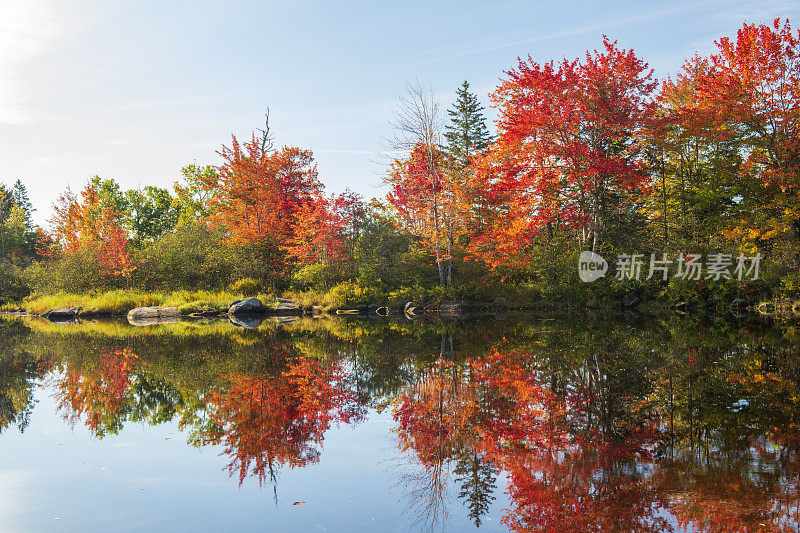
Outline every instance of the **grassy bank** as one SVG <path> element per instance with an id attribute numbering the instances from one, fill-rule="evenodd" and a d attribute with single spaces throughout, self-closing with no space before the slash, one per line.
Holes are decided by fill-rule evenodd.
<path id="1" fill-rule="evenodd" d="M 41 315 L 53 309 L 81 307 L 81 315 L 98 314 L 124 314 L 133 308 L 149 306 L 176 307 L 185 315 L 204 312 L 226 311 L 229 303 L 246 295 L 231 291 L 189 291 L 185 290 L 170 292 L 145 292 L 133 290 L 113 290 L 115 291 L 94 292 L 83 294 L 60 293 L 44 295 L 34 293 L 23 300 L 21 304 L 6 306 L 6 310 L 20 307 L 30 314 Z M 274 295 L 257 295 L 265 305 L 269 306 L 277 304 Z"/>
<path id="2" fill-rule="evenodd" d="M 653 309 L 678 307 L 685 308 L 715 308 L 729 307 L 734 301 L 752 308 L 764 301 L 779 297 L 788 298 L 762 281 L 750 282 L 723 281 L 712 283 L 701 281 L 673 279 L 664 282 L 657 280 L 650 281 L 618 280 L 612 278 L 593 283 L 574 282 L 570 280 L 516 281 L 492 285 L 455 286 L 450 288 L 413 286 L 392 290 L 383 290 L 378 287 L 362 285 L 356 282 L 341 283 L 326 289 L 312 289 L 288 292 L 285 296 L 305 308 L 314 307 L 323 311 L 373 304 L 393 308 L 401 308 L 408 302 L 414 302 L 418 305 L 436 306 L 444 302 L 462 302 L 488 306 L 527 309 L 562 309 L 577 308 L 616 309 L 624 305 L 649 307 Z"/>
<path id="3" fill-rule="evenodd" d="M 580 308 L 613 309 L 620 308 L 624 301 L 636 301 L 631 306 L 641 305 L 650 308 L 727 308 L 735 301 L 752 308 L 765 301 L 779 302 L 771 307 L 790 307 L 798 310 L 796 291 L 776 291 L 763 281 L 743 283 L 729 281 L 716 283 L 679 280 L 640 282 L 629 280 L 606 279 L 593 283 L 573 282 L 567 279 L 550 279 L 542 281 L 515 281 L 482 285 L 456 286 L 450 288 L 413 286 L 390 290 L 350 281 L 323 288 L 288 291 L 283 296 L 294 301 L 302 308 L 314 308 L 323 312 L 365 305 L 374 305 L 401 308 L 408 302 L 435 307 L 444 302 L 461 302 L 486 306 L 525 309 L 569 309 Z M 135 290 L 92 291 L 84 294 L 65 293 L 45 294 L 33 293 L 20 303 L 8 304 L 0 310 L 10 311 L 19 308 L 30 314 L 41 315 L 53 309 L 81 307 L 81 315 L 102 314 L 124 314 L 133 308 L 148 306 L 177 307 L 184 316 L 196 313 L 224 312 L 232 301 L 251 295 L 258 289 L 233 286 L 224 290 L 181 290 L 169 292 L 150 292 Z M 277 306 L 277 299 L 272 294 L 257 294 L 258 298 L 268 307 Z"/>

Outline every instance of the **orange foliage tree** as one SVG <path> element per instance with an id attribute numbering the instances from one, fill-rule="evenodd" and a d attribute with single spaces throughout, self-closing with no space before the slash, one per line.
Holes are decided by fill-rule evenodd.
<path id="1" fill-rule="evenodd" d="M 120 277 L 126 281 L 127 288 L 130 288 L 130 279 L 137 266 L 129 250 L 129 238 L 127 232 L 123 229 L 116 225 L 106 226 L 104 224 L 105 230 L 101 244 L 99 255 L 99 259 L 103 266 L 102 273 L 111 276 L 115 278 Z"/>
<path id="2" fill-rule="evenodd" d="M 393 149 L 407 154 L 392 161 L 384 181 L 392 188 L 387 197 L 388 202 L 396 210 L 400 224 L 408 231 L 419 238 L 435 255 L 440 285 L 449 286 L 452 280 L 452 257 L 455 240 L 463 226 L 461 215 L 465 210 L 461 204 L 463 200 L 463 172 L 441 147 L 441 125 L 438 103 L 420 87 L 408 87 L 408 96 L 400 99 L 400 105 L 395 115 L 395 126 L 399 136 L 393 143 Z"/>
<path id="3" fill-rule="evenodd" d="M 219 153 L 225 162 L 217 168 L 217 173 L 210 173 L 202 177 L 202 186 L 213 194 L 208 200 L 211 223 L 225 228 L 236 243 L 252 243 L 267 240 L 283 245 L 292 235 L 298 213 L 305 204 L 311 202 L 320 193 L 321 187 L 311 151 L 293 147 L 285 147 L 275 151 L 265 149 L 260 139 L 254 134 L 249 141 L 242 143 L 233 135 L 231 147 L 223 146 Z"/>
<path id="4" fill-rule="evenodd" d="M 800 92 L 800 31 L 793 32 L 789 23 L 776 18 L 771 26 L 746 24 L 739 30 L 735 39 L 723 38 L 716 41 L 717 51 L 708 58 L 695 57 L 687 63 L 675 81 L 665 85 L 663 93 L 667 99 L 684 95 L 674 113 L 685 129 L 712 142 L 735 142 L 744 160 L 739 169 L 740 178 L 755 177 L 760 186 L 742 199 L 747 203 L 752 202 L 758 207 L 741 209 L 742 220 L 734 230 L 733 236 L 745 242 L 753 242 L 759 239 L 769 240 L 790 232 L 800 219 L 800 104 L 797 96 Z"/>
<path id="5" fill-rule="evenodd" d="M 121 215 L 112 203 L 103 201 L 97 186 L 101 183 L 98 178 L 87 183 L 81 193 L 80 199 L 68 188 L 59 197 L 53 206 L 55 212 L 49 221 L 52 228 L 51 234 L 41 233 L 38 239 L 38 246 L 40 255 L 53 258 L 62 253 L 70 253 L 85 250 L 92 254 L 99 262 L 101 266 L 100 273 L 113 278 L 123 278 L 129 288 L 131 276 L 137 267 L 129 248 L 129 235 L 121 226 Z"/>
<path id="6" fill-rule="evenodd" d="M 296 212 L 296 222 L 286 250 L 289 256 L 297 259 L 300 263 L 309 264 L 319 263 L 324 265 L 332 263 L 342 258 L 345 252 L 345 221 L 335 209 L 336 199 L 330 199 L 320 194 L 311 200 L 302 204 Z"/>
<path id="7" fill-rule="evenodd" d="M 474 240 L 472 250 L 474 256 L 487 258 L 492 264 L 525 263 L 524 251 L 538 235 L 548 239 L 558 230 L 576 229 L 580 248 L 599 248 L 611 214 L 624 212 L 630 205 L 630 197 L 646 191 L 646 176 L 638 137 L 653 113 L 654 105 L 650 97 L 656 86 L 651 69 L 630 50 L 622 49 L 605 37 L 603 51 L 587 52 L 585 59 L 540 64 L 529 58 L 510 71 L 491 97 L 500 112 L 497 140 L 483 159 L 476 163 L 478 179 L 489 192 L 495 218 L 493 226 Z"/>

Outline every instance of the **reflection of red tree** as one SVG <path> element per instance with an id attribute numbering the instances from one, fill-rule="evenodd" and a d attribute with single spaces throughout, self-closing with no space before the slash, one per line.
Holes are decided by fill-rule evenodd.
<path id="1" fill-rule="evenodd" d="M 588 415 L 597 395 L 579 384 L 562 391 L 554 390 L 552 378 L 544 369 L 531 367 L 529 353 L 503 354 L 496 352 L 482 361 L 467 361 L 468 373 L 448 372 L 447 377 L 423 375 L 424 379 L 400 395 L 395 411 L 401 447 L 413 449 L 431 476 L 443 470 L 436 466 L 451 456 L 455 443 L 469 446 L 508 474 L 512 505 L 503 521 L 514 531 L 598 531 L 612 530 L 662 531 L 669 526 L 655 514 L 661 500 L 635 465 L 649 461 L 649 449 L 658 434 L 650 423 L 643 423 L 628 427 L 619 424 L 612 432 L 600 431 L 601 424 Z M 441 483 L 429 483 L 427 489 L 440 487 Z"/>
<path id="2" fill-rule="evenodd" d="M 600 394 L 581 382 L 558 391 L 554 390 L 552 377 L 543 369 L 531 367 L 528 354 L 501 354 L 496 352 L 493 356 L 475 366 L 478 385 L 489 388 L 492 398 L 499 398 L 477 420 L 477 432 L 481 435 L 482 445 L 496 465 L 509 473 L 509 493 L 513 504 L 503 521 L 514 531 L 662 531 L 668 526 L 655 515 L 658 498 L 635 465 L 647 462 L 650 458 L 649 447 L 657 437 L 655 429 L 646 424 L 630 428 L 618 425 L 611 432 L 603 431 L 600 420 L 593 423 L 590 415 Z"/>
<path id="3" fill-rule="evenodd" d="M 457 435 L 453 417 L 455 411 L 452 405 L 452 396 L 449 392 L 449 378 L 435 372 L 423 372 L 413 387 L 409 387 L 399 396 L 393 416 L 399 423 L 401 445 L 403 449 L 414 449 L 422 465 L 429 465 L 434 462 L 441 461 L 443 456 L 449 456 L 454 444 L 451 440 Z M 440 360 L 440 367 L 445 364 Z"/>
<path id="4" fill-rule="evenodd" d="M 351 422 L 361 416 L 353 395 L 343 383 L 341 370 L 336 364 L 324 369 L 315 359 L 302 358 L 277 376 L 229 375 L 230 385 L 226 390 L 213 390 L 207 405 L 214 424 L 203 435 L 204 443 L 224 444 L 224 453 L 232 457 L 228 467 L 231 474 L 238 472 L 240 484 L 249 475 L 257 476 L 261 484 L 268 476 L 273 477 L 275 466 L 301 466 L 318 461 L 320 445 L 331 422 Z"/>
<path id="5" fill-rule="evenodd" d="M 68 365 L 64 375 L 59 381 L 57 396 L 60 409 L 66 412 L 65 418 L 74 423 L 81 418 L 85 418 L 85 424 L 93 431 L 98 432 L 106 421 L 113 423 L 114 416 L 127 404 L 131 381 L 130 376 L 138 362 L 138 356 L 129 348 L 104 353 L 101 357 L 100 364 L 90 368 L 78 368 Z"/>

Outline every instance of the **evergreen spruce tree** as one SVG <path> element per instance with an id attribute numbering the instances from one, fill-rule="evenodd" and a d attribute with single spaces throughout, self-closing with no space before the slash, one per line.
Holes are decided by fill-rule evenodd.
<path id="1" fill-rule="evenodd" d="M 26 221 L 27 229 L 31 230 L 33 226 L 32 215 L 35 210 L 29 198 L 25 185 L 18 178 L 11 189 L 11 197 L 14 203 L 24 212 Z"/>
<path id="2" fill-rule="evenodd" d="M 455 104 L 447 112 L 450 117 L 450 123 L 445 126 L 445 137 L 447 141 L 447 150 L 459 164 L 465 166 L 469 165 L 469 158 L 483 151 L 492 140 L 486 125 L 486 120 L 482 112 L 484 109 L 475 94 L 469 91 L 469 83 L 465 80 L 461 87 L 456 91 L 457 97 Z"/>

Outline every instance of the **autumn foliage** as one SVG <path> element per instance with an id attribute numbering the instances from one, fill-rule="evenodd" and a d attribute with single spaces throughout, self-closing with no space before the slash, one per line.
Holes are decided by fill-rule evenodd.
<path id="1" fill-rule="evenodd" d="M 255 476 L 260 482 L 274 478 L 276 469 L 282 466 L 297 467 L 318 461 L 324 435 L 332 423 L 356 421 L 362 414 L 353 394 L 346 388 L 340 369 L 335 365 L 325 369 L 314 359 L 303 358 L 291 364 L 277 376 L 256 376 L 234 375 L 229 377 L 230 386 L 225 389 L 212 391 L 207 406 L 214 425 L 201 437 L 204 443 L 221 443 L 224 447 L 224 453 L 230 457 L 229 470 L 232 476 L 237 474 L 240 484 L 249 476 Z"/>
<path id="2" fill-rule="evenodd" d="M 137 355 L 129 348 L 105 352 L 100 359 L 99 364 L 91 368 L 83 368 L 67 367 L 63 376 L 57 383 L 57 399 L 64 418 L 74 424 L 81 420 L 91 431 L 101 435 L 107 432 L 114 433 L 120 429 L 120 416 L 129 404 L 133 377 L 135 373 L 142 366 Z"/>
<path id="3" fill-rule="evenodd" d="M 497 140 L 478 164 L 478 178 L 489 191 L 488 196 L 496 214 L 492 227 L 474 239 L 472 249 L 476 256 L 489 258 L 492 264 L 525 260 L 522 254 L 536 238 L 551 239 L 554 233 L 566 228 L 577 230 L 580 246 L 598 249 L 611 210 L 623 208 L 620 197 L 646 193 L 647 173 L 637 139 L 655 110 L 651 96 L 657 85 L 646 63 L 606 38 L 603 51 L 586 52 L 586 58 L 541 64 L 530 58 L 508 73 L 491 97 L 500 112 Z"/>
<path id="4" fill-rule="evenodd" d="M 267 239 L 282 243 L 292 235 L 298 213 L 321 189 L 311 151 L 290 147 L 285 147 L 275 151 L 265 151 L 255 133 L 250 140 L 242 143 L 233 135 L 231 147 L 223 147 L 219 153 L 224 160 L 211 180 L 203 180 L 203 185 L 211 194 L 209 205 L 210 213 L 209 222 L 224 226 L 235 242 L 252 242 Z"/>
<path id="5" fill-rule="evenodd" d="M 225 288 L 247 278 L 274 292 L 338 290 L 337 305 L 381 304 L 393 294 L 415 299 L 469 298 L 486 301 L 517 290 L 526 302 L 535 295 L 570 296 L 591 302 L 595 286 L 610 292 L 623 291 L 610 273 L 602 283 L 576 286 L 575 261 L 583 251 L 591 250 L 607 258 L 633 251 L 676 259 L 680 253 L 762 256 L 772 264 L 769 283 L 737 285 L 736 290 L 758 291 L 756 298 L 769 298 L 773 290 L 798 294 L 800 257 L 799 33 L 778 18 L 771 25 L 744 24 L 735 36 L 718 39 L 713 53 L 691 57 L 679 72 L 659 84 L 645 60 L 609 37 L 580 57 L 548 61 L 530 55 L 505 72 L 490 97 L 497 114 L 496 135 L 489 134 L 479 97 L 462 84 L 447 123 L 442 120 L 439 100 L 423 88 L 411 86 L 396 108 L 385 173 L 386 197 L 368 205 L 351 192 L 338 195 L 325 191 L 311 150 L 298 147 L 274 148 L 268 125 L 243 141 L 236 136 L 218 150 L 218 165 L 187 165 L 174 193 L 155 187 L 122 192 L 114 181 L 94 178 L 76 195 L 67 189 L 54 205 L 50 232 L 29 239 L 47 264 L 60 261 L 64 268 L 33 268 L 28 277 L 38 292 L 79 291 L 98 285 L 110 288 Z M 718 283 L 708 290 L 732 294 L 733 284 Z M 311 296 L 315 304 L 327 300 L 321 294 Z M 82 283 L 69 283 L 89 271 Z"/>

